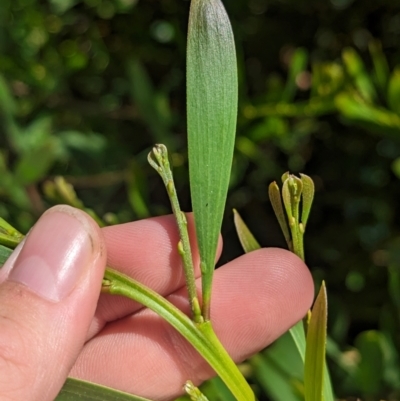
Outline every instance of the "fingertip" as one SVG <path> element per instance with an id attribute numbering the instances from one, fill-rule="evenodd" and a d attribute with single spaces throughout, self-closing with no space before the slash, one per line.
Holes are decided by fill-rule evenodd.
<path id="1" fill-rule="evenodd" d="M 244 255 L 217 270 L 213 290 L 212 318 L 216 331 L 220 336 L 227 348 L 237 360 L 241 360 L 251 354 L 257 352 L 272 342 L 305 316 L 313 301 L 314 291 L 313 281 L 310 273 L 304 262 L 295 255 L 288 251 L 276 248 L 264 248 Z"/>
<path id="2" fill-rule="evenodd" d="M 5 393 L 10 392 L 13 399 L 23 399 L 27 398 L 46 399 L 54 398 L 59 390 L 84 343 L 89 326 L 94 314 L 99 296 L 106 258 L 104 242 L 100 229 L 90 216 L 79 210 L 64 205 L 52 208 L 42 215 L 10 262 L 8 278 L 1 284 L 0 297 L 2 312 L 0 343 L 0 370 L 6 380 L 2 389 Z M 45 371 L 49 374 L 45 377 L 41 374 Z"/>

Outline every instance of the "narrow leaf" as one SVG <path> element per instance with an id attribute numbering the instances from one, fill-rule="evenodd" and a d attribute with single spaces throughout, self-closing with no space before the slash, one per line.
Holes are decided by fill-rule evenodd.
<path id="1" fill-rule="evenodd" d="M 247 253 L 261 248 L 259 244 L 245 223 L 238 212 L 233 208 L 234 216 L 234 222 L 235 226 L 239 239 L 244 251 Z"/>
<path id="2" fill-rule="evenodd" d="M 308 176 L 300 173 L 300 176 L 303 184 L 302 201 L 302 207 L 301 222 L 303 225 L 303 229 L 305 230 L 310 212 L 314 196 L 315 190 L 314 183 L 312 179 Z"/>
<path id="3" fill-rule="evenodd" d="M 285 213 L 283 208 L 282 201 L 279 188 L 275 181 L 269 185 L 269 198 L 275 214 L 281 229 L 284 235 L 287 244 L 289 249 L 292 250 L 292 244 L 291 237 Z"/>
<path id="4" fill-rule="evenodd" d="M 305 401 L 321 401 L 322 399 L 325 377 L 325 359 L 327 328 L 327 296 L 325 284 L 323 282 L 313 307 L 310 321 L 307 332 L 304 377 Z"/>
<path id="5" fill-rule="evenodd" d="M 142 397 L 136 396 L 97 384 L 72 378 L 68 378 L 55 400 L 56 401 L 151 401 Z"/>
<path id="6" fill-rule="evenodd" d="M 220 0 L 191 0 L 187 49 L 187 112 L 189 168 L 192 202 L 201 261 L 203 292 L 203 303 L 204 317 L 208 319 L 212 278 L 218 238 L 221 226 L 229 182 L 233 153 L 236 127 L 238 92 L 236 56 L 234 40 L 228 16 Z"/>
<path id="7" fill-rule="evenodd" d="M 365 68 L 365 66 L 361 58 L 357 52 L 352 48 L 347 48 L 343 50 L 342 56 L 344 64 L 346 68 L 348 74 L 352 80 L 355 86 L 361 95 L 366 101 L 371 102 L 376 98 L 376 92 L 373 84 Z"/>

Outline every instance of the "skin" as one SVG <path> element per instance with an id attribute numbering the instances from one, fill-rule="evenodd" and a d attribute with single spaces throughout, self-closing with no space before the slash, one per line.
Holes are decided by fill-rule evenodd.
<path id="1" fill-rule="evenodd" d="M 165 216 L 99 229 L 92 219 L 83 212 L 71 208 L 55 207 L 46 212 L 29 235 L 24 245 L 17 250 L 0 272 L 0 401 L 32 400 L 49 401 L 54 399 L 68 375 L 91 381 L 156 400 L 169 400 L 181 394 L 184 382 L 190 378 L 196 385 L 213 376 L 213 372 L 196 352 L 183 338 L 152 312 L 127 299 L 100 293 L 102 278 L 106 264 L 135 278 L 160 293 L 187 313 L 188 309 L 180 258 L 176 249 L 178 237 L 173 216 Z M 212 320 L 215 331 L 235 361 L 239 362 L 267 346 L 305 315 L 312 302 L 313 284 L 309 271 L 302 261 L 294 255 L 282 249 L 261 249 L 233 260 L 216 271 L 213 285 Z M 53 252 L 43 239 L 43 230 L 47 228 L 46 234 L 52 240 L 68 230 L 69 220 L 79 222 L 76 233 L 88 235 L 89 252 L 83 267 L 79 266 L 79 277 L 64 298 L 56 301 L 47 299 L 33 285 L 18 281 L 17 266 L 28 253 Z M 192 217 L 188 215 L 191 240 L 195 243 Z M 198 252 L 194 250 L 194 262 L 198 266 Z M 65 213 L 73 216 L 72 220 L 62 219 Z M 62 246 L 68 246 L 67 241 L 61 241 Z M 222 239 L 218 251 L 222 251 Z"/>

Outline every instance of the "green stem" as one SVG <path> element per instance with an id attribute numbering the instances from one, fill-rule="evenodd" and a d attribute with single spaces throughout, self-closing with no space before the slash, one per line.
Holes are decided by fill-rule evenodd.
<path id="1" fill-rule="evenodd" d="M 13 249 L 21 242 L 24 237 L 24 235 L 19 232 L 13 227 L 4 220 L 5 219 L 0 218 L 0 244 L 1 244 L 8 247 Z"/>
<path id="2" fill-rule="evenodd" d="M 224 382 L 238 401 L 251 401 L 256 399 L 250 387 L 218 339 L 214 332 L 210 321 L 200 323 L 196 324 L 181 311 L 160 295 L 142 284 L 121 273 L 107 267 L 105 274 L 103 285 L 103 290 L 108 293 L 127 297 L 139 302 L 153 311 L 163 318 L 186 338 L 211 366 Z"/>
<path id="3" fill-rule="evenodd" d="M 184 270 L 191 309 L 193 314 L 193 319 L 197 324 L 203 321 L 200 305 L 197 295 L 194 272 L 194 268 L 190 243 L 187 226 L 187 220 L 185 214 L 181 211 L 171 169 L 169 164 L 167 148 L 161 144 L 157 144 L 148 155 L 148 160 L 151 166 L 158 172 L 162 179 L 166 188 L 177 224 L 179 232 L 180 240 L 178 244 L 178 251 L 181 256 L 183 262 Z"/>

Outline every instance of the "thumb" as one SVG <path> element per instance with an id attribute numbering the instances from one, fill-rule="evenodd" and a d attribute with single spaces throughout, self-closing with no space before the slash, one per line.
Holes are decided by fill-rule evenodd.
<path id="1" fill-rule="evenodd" d="M 106 252 L 101 232 L 98 226 L 88 215 L 81 211 L 68 206 L 57 206 L 46 212 L 29 233 L 25 240 L 14 252 L 2 268 L 3 273 L 9 271 L 8 278 L 0 284 L 0 400 L 32 400 L 49 401 L 55 398 L 63 384 L 84 343 L 87 332 L 97 304 L 106 261 Z"/>

